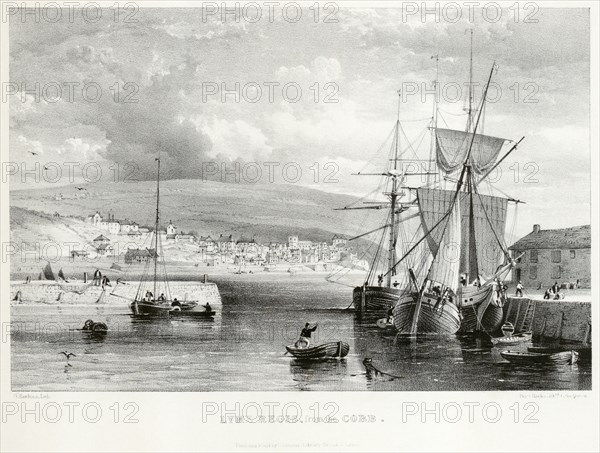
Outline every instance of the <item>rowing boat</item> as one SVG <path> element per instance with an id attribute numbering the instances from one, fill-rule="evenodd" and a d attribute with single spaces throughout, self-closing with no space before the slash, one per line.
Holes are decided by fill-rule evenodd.
<path id="1" fill-rule="evenodd" d="M 576 351 L 565 351 L 551 354 L 546 353 L 521 352 L 508 350 L 501 352 L 501 356 L 505 359 L 513 363 L 530 364 L 573 364 L 577 362 L 579 355 Z"/>
<path id="2" fill-rule="evenodd" d="M 524 332 L 517 334 L 508 336 L 493 338 L 491 339 L 493 346 L 502 346 L 513 345 L 530 341 L 532 337 L 532 332 Z"/>
<path id="3" fill-rule="evenodd" d="M 534 353 L 538 353 L 553 354 L 572 350 L 578 353 L 580 361 L 589 361 L 591 358 L 591 347 L 588 345 L 575 344 L 565 345 L 551 345 L 540 346 L 536 346 L 528 347 L 528 352 Z"/>
<path id="4" fill-rule="evenodd" d="M 342 341 L 338 341 L 336 342 L 329 342 L 317 346 L 306 348 L 297 348 L 294 346 L 286 346 L 286 351 L 297 359 L 308 360 L 315 360 L 327 358 L 343 358 L 348 354 L 350 347 L 348 344 Z"/>

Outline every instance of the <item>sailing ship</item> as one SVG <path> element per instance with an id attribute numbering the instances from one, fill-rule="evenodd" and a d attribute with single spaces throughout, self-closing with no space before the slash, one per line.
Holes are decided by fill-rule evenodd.
<path id="1" fill-rule="evenodd" d="M 465 131 L 433 127 L 437 170 L 444 176 L 444 180 L 456 183 L 452 190 L 425 186 L 415 189 L 423 233 L 432 257 L 432 262 L 420 286 L 415 280 L 412 290 L 401 296 L 393 312 L 395 325 L 400 334 L 435 333 L 454 334 L 460 329 L 465 332 L 484 331 L 488 334 L 497 329 L 502 322 L 504 295 L 502 282 L 515 264 L 508 251 L 504 236 L 508 198 L 481 194 L 478 187 L 490 174 L 517 146 L 523 139 L 518 142 L 498 161 L 499 153 L 508 140 L 478 133 L 492 76 L 496 68 L 493 64 L 476 117 L 472 104 L 473 99 L 470 91 L 467 125 Z"/>
<path id="2" fill-rule="evenodd" d="M 168 316 L 173 313 L 191 310 L 199 304 L 195 301 L 179 301 L 171 296 L 164 259 L 161 261 L 162 281 L 159 281 L 159 257 L 165 253 L 159 253 L 162 249 L 160 238 L 159 226 L 160 216 L 160 156 L 156 158 L 157 166 L 157 180 L 155 225 L 153 237 L 154 249 L 147 249 L 152 260 L 146 262 L 146 267 L 135 296 L 130 305 L 131 312 L 135 315 Z M 151 262 L 153 266 L 152 280 L 148 280 L 148 266 Z M 161 291 L 160 297 L 157 295 Z"/>
<path id="3" fill-rule="evenodd" d="M 347 206 L 339 210 L 358 209 L 364 209 L 387 210 L 387 219 L 383 225 L 373 230 L 350 239 L 354 240 L 378 231 L 382 232 L 378 247 L 371 260 L 368 274 L 362 286 L 353 289 L 353 304 L 356 311 L 360 313 L 369 313 L 377 315 L 385 313 L 394 306 L 402 293 L 396 274 L 395 264 L 397 256 L 396 250 L 399 237 L 399 225 L 402 220 L 399 215 L 415 205 L 403 201 L 405 194 L 405 184 L 407 173 L 398 168 L 402 160 L 399 154 L 400 132 L 401 128 L 399 116 L 400 100 L 398 106 L 398 118 L 394 127 L 390 163 L 387 169 L 380 173 L 359 172 L 355 175 L 368 176 L 379 176 L 383 178 L 384 194 L 389 200 L 382 202 L 364 202 L 369 205 L 359 207 Z M 414 172 L 410 175 L 425 175 L 430 173 Z"/>

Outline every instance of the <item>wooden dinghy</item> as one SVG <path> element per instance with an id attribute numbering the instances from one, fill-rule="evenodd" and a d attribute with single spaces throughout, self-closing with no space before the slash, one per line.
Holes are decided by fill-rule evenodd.
<path id="1" fill-rule="evenodd" d="M 293 346 L 286 346 L 286 351 L 297 359 L 308 360 L 316 360 L 328 358 L 343 358 L 348 354 L 350 347 L 346 342 L 340 341 L 335 342 L 331 342 L 308 348 L 297 348 Z"/>
<path id="2" fill-rule="evenodd" d="M 536 346 L 528 347 L 528 352 L 535 353 L 549 354 L 553 354 L 563 352 L 567 352 L 573 350 L 579 354 L 579 359 L 582 361 L 591 360 L 591 347 L 588 345 L 573 344 L 571 345 L 554 345 Z"/>
<path id="3" fill-rule="evenodd" d="M 493 338 L 491 339 L 493 346 L 501 346 L 514 345 L 530 341 L 532 338 L 532 332 L 524 332 L 522 333 L 516 334 L 508 336 Z"/>
<path id="4" fill-rule="evenodd" d="M 501 352 L 501 356 L 505 359 L 513 363 L 530 364 L 573 364 L 577 362 L 579 355 L 576 351 L 565 351 L 551 354 L 547 353 L 521 352 L 506 350 Z"/>

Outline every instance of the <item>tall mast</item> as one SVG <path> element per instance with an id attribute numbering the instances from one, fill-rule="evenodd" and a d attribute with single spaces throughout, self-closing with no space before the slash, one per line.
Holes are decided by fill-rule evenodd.
<path id="1" fill-rule="evenodd" d="M 398 102 L 397 113 L 396 132 L 393 165 L 394 170 L 392 177 L 392 189 L 390 195 L 391 203 L 390 210 L 390 232 L 389 239 L 387 275 L 386 285 L 389 289 L 392 285 L 392 276 L 396 273 L 392 270 L 395 260 L 395 248 L 396 244 L 395 231 L 395 216 L 397 193 L 397 172 L 396 174 L 398 158 L 400 118 L 400 104 L 401 102 L 400 93 L 398 93 Z"/>
<path id="2" fill-rule="evenodd" d="M 472 115 L 473 93 L 472 85 L 473 81 L 473 30 L 472 28 L 469 30 L 470 34 L 470 58 L 469 81 L 468 104 L 468 116 L 466 132 L 469 132 L 472 124 Z"/>
<path id="3" fill-rule="evenodd" d="M 433 161 L 433 156 L 435 145 L 435 137 L 437 125 L 438 115 L 438 94 L 437 90 L 438 86 L 439 70 L 439 54 L 434 55 L 430 58 L 436 60 L 436 75 L 435 79 L 433 83 L 434 91 L 434 97 L 432 117 L 431 140 L 428 167 L 427 184 L 430 185 L 431 175 L 431 164 L 434 160 Z"/>
<path id="4" fill-rule="evenodd" d="M 153 281 L 154 285 L 153 290 L 154 300 L 157 300 L 156 292 L 157 290 L 157 277 L 158 255 L 158 240 L 159 230 L 158 232 L 159 224 L 159 209 L 160 187 L 160 157 L 156 157 L 157 165 L 157 189 L 156 206 L 155 229 L 155 240 L 153 260 L 154 260 L 154 277 Z"/>

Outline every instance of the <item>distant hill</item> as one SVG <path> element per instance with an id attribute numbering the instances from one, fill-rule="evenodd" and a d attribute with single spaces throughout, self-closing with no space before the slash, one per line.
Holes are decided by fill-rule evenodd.
<path id="1" fill-rule="evenodd" d="M 161 183 L 161 223 L 163 227 L 171 220 L 181 231 L 216 237 L 220 234 L 253 237 L 260 242 L 276 241 L 285 242 L 289 234 L 297 234 L 301 240 L 324 241 L 330 242 L 334 234 L 355 235 L 372 227 L 381 213 L 370 211 L 336 212 L 332 209 L 357 201 L 355 197 L 324 192 L 295 185 L 267 184 L 263 185 L 233 184 L 195 180 L 169 180 Z M 54 188 L 32 189 L 11 191 L 11 236 L 13 240 L 43 238 L 58 240 L 54 236 L 68 237 L 70 216 L 83 220 L 98 210 L 105 218 L 110 211 L 119 220 L 133 220 L 141 225 L 152 226 L 154 222 L 156 183 L 149 181 L 132 183 L 114 182 L 66 186 Z M 41 214 L 37 219 L 36 212 Z M 362 241 L 363 246 L 369 243 Z"/>

